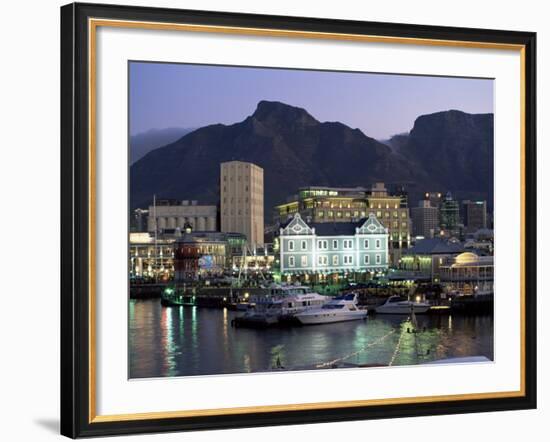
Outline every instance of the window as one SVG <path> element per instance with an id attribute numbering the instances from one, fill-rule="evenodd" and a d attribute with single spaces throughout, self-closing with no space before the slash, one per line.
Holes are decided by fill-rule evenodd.
<path id="1" fill-rule="evenodd" d="M 332 258 L 332 265 L 334 266 L 338 266 L 339 264 L 339 259 L 338 255 L 334 255 Z"/>
<path id="2" fill-rule="evenodd" d="M 380 254 L 376 254 L 376 264 L 381 264 L 381 256 Z"/>
<path id="3" fill-rule="evenodd" d="M 366 239 L 364 241 L 364 248 L 367 249 L 369 248 L 369 241 L 370 240 Z"/>
<path id="4" fill-rule="evenodd" d="M 301 242 L 301 248 L 302 250 L 306 250 L 307 248 L 307 241 L 303 240 Z"/>
<path id="5" fill-rule="evenodd" d="M 351 255 L 344 255 L 344 265 L 349 265 L 353 264 L 353 256 Z"/>
<path id="6" fill-rule="evenodd" d="M 351 249 L 353 246 L 353 241 L 351 240 L 344 240 L 343 243 L 343 248 L 346 249 Z"/>
<path id="7" fill-rule="evenodd" d="M 320 210 L 322 211 L 318 211 L 318 217 L 322 217 L 320 218 L 324 217 L 324 211 Z"/>
<path id="8" fill-rule="evenodd" d="M 288 243 L 288 250 L 293 251 L 294 249 L 294 242 L 293 240 L 289 240 Z"/>
<path id="9" fill-rule="evenodd" d="M 289 259 L 288 264 L 289 262 L 289 267 L 294 267 L 295 265 L 295 258 L 294 256 L 290 256 Z"/>
<path id="10" fill-rule="evenodd" d="M 307 264 L 308 259 L 307 261 L 307 256 L 302 256 L 301 259 L 301 267 L 307 267 L 308 263 Z"/>
<path id="11" fill-rule="evenodd" d="M 364 263 L 367 265 L 371 264 L 370 263 L 370 259 L 368 254 L 364 256 Z"/>
<path id="12" fill-rule="evenodd" d="M 318 258 L 318 264 L 321 266 L 328 265 L 328 257 L 325 255 L 320 255 Z"/>
<path id="13" fill-rule="evenodd" d="M 328 249 L 328 241 L 326 240 L 319 240 L 318 243 L 318 248 L 319 250 Z"/>
<path id="14" fill-rule="evenodd" d="M 333 249 L 338 249 L 338 240 L 333 240 L 333 245 L 332 243 Z"/>
<path id="15" fill-rule="evenodd" d="M 381 247 L 381 241 L 380 239 L 376 239 L 376 249 L 380 249 Z"/>

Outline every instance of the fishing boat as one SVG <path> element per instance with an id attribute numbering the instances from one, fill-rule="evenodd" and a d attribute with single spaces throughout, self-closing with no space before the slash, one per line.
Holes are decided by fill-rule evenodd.
<path id="1" fill-rule="evenodd" d="M 247 312 L 242 316 L 235 318 L 233 323 L 237 326 L 267 326 L 285 323 L 290 323 L 295 322 L 295 316 L 299 313 L 312 309 L 318 308 L 327 302 L 327 297 L 312 291 L 309 287 L 301 286 L 289 286 L 273 285 L 260 294 L 251 297 L 250 301 L 254 308 L 249 308 Z"/>
<path id="2" fill-rule="evenodd" d="M 385 303 L 375 308 L 375 312 L 378 314 L 410 314 L 413 312 L 416 314 L 420 314 L 425 313 L 429 311 L 431 307 L 429 303 L 425 302 L 419 302 L 408 300 L 396 295 L 389 297 L 385 302 Z"/>
<path id="3" fill-rule="evenodd" d="M 323 324 L 363 319 L 367 317 L 367 309 L 361 309 L 358 305 L 358 296 L 354 292 L 333 298 L 330 301 L 319 308 L 309 310 L 295 315 L 296 319 L 303 325 Z"/>

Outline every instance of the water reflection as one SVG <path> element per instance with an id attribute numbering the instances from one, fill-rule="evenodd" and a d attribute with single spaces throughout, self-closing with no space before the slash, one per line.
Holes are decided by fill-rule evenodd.
<path id="1" fill-rule="evenodd" d="M 335 364 L 355 364 L 364 366 L 416 364 L 444 358 L 482 355 L 493 359 L 493 319 L 489 316 L 463 316 L 459 315 L 417 316 L 417 333 L 412 333 L 413 326 L 401 316 L 381 315 L 360 321 L 281 329 L 256 330 L 231 327 L 231 321 L 238 313 L 226 310 L 202 309 L 195 307 L 161 307 L 159 300 L 132 301 L 129 312 L 130 328 L 129 332 L 130 378 L 217 374 L 266 371 L 280 368 L 293 369 L 329 367 Z"/>

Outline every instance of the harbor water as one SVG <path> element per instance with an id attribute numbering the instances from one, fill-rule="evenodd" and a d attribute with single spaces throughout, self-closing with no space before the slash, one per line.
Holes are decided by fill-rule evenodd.
<path id="1" fill-rule="evenodd" d="M 242 313 L 228 310 L 191 307 L 162 307 L 158 299 L 131 300 L 129 306 L 129 378 L 138 378 L 220 374 L 362 366 L 415 365 L 445 358 L 479 356 L 493 360 L 493 316 L 446 314 L 416 316 L 416 326 L 404 315 L 374 315 L 364 320 L 319 325 L 261 329 L 234 328 L 231 320 Z"/>

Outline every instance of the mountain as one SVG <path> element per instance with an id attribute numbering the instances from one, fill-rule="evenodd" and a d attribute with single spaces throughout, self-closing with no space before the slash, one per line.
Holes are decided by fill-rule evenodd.
<path id="1" fill-rule="evenodd" d="M 134 135 L 130 137 L 130 164 L 134 163 L 148 153 L 153 150 L 173 142 L 195 129 L 179 128 L 166 128 L 164 129 L 153 129 Z"/>
<path id="2" fill-rule="evenodd" d="M 399 135 L 399 142 L 391 147 L 339 122 L 319 122 L 304 109 L 277 102 L 261 101 L 252 115 L 238 123 L 230 125 L 215 124 L 198 129 L 163 147 L 150 152 L 132 165 L 130 170 L 131 208 L 145 207 L 151 203 L 153 194 L 163 198 L 192 199 L 207 203 L 217 203 L 219 191 L 219 164 L 224 161 L 237 160 L 252 162 L 264 168 L 265 214 L 268 223 L 274 205 L 282 203 L 302 186 L 364 186 L 377 181 L 407 184 L 413 202 L 424 192 L 433 189 L 445 191 L 476 189 L 487 195 L 492 194 L 492 118 L 453 111 L 418 117 L 410 134 Z M 475 183 L 482 176 L 483 188 Z"/>
<path id="3" fill-rule="evenodd" d="M 488 204 L 492 209 L 494 171 L 493 166 L 494 141 L 493 134 L 494 121 L 493 114 L 470 114 L 455 110 L 451 110 L 418 117 L 409 134 L 392 137 L 392 146 L 415 167 L 421 168 L 430 178 L 428 190 L 451 190 L 459 199 L 480 198 L 488 200 Z"/>
<path id="4" fill-rule="evenodd" d="M 338 122 L 319 122 L 305 110 L 278 102 L 261 101 L 254 113 L 243 121 L 229 126 L 218 124 L 201 128 L 162 148 L 152 151 L 131 167 L 131 207 L 148 206 L 154 193 L 165 198 L 192 199 L 214 203 L 218 200 L 219 163 L 224 161 L 239 160 L 252 162 L 264 168 L 264 179 L 266 215 L 270 215 L 272 206 L 283 202 L 301 186 L 320 185 L 354 186 L 378 180 L 399 181 L 410 180 L 416 176 L 415 172 L 410 170 L 408 162 L 392 153 L 389 147 L 365 135 L 359 129 L 352 129 Z"/>

